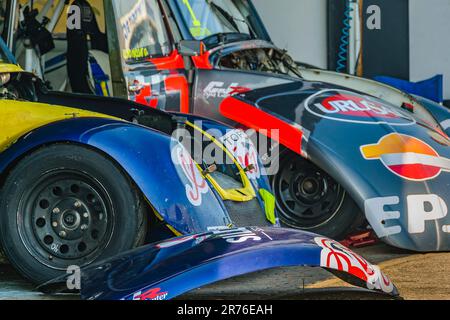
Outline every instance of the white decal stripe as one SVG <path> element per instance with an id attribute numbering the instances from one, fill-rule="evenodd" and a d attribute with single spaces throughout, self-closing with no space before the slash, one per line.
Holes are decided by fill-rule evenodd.
<path id="1" fill-rule="evenodd" d="M 441 123 L 441 128 L 442 126 L 443 130 L 448 130 L 446 129 L 450 128 L 450 119 L 446 120 Z"/>
<path id="2" fill-rule="evenodd" d="M 450 171 L 450 159 L 414 153 L 403 153 L 399 154 L 390 154 L 382 156 L 382 160 L 387 166 L 404 165 L 421 164 L 440 168 L 446 171 Z"/>

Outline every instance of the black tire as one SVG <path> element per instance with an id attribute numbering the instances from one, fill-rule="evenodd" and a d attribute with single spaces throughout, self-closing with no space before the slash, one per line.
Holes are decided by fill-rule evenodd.
<path id="1" fill-rule="evenodd" d="M 343 187 L 339 184 L 325 172 L 309 161 L 287 150 L 280 157 L 280 171 L 272 178 L 272 185 L 277 201 L 277 206 L 281 222 L 285 226 L 308 231 L 332 238 L 337 240 L 341 240 L 361 226 L 365 220 L 364 216 L 359 208 Z"/>
<path id="2" fill-rule="evenodd" d="M 143 244 L 147 229 L 145 204 L 140 193 L 127 176 L 114 162 L 99 152 L 73 144 L 58 144 L 39 149 L 23 158 L 11 171 L 6 178 L 0 194 L 0 241 L 7 258 L 20 273 L 34 283 L 41 284 L 64 274 L 69 266 L 83 266 L 115 255 Z"/>

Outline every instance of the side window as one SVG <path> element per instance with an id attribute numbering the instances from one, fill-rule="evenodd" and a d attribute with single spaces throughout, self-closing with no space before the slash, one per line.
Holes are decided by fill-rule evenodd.
<path id="1" fill-rule="evenodd" d="M 171 50 L 170 45 L 160 9 L 156 0 L 131 0 L 127 1 L 119 0 L 114 0 L 114 7 L 117 23 L 117 29 L 121 47 L 122 57 L 126 63 L 136 63 L 151 58 L 165 56 L 169 54 Z"/>

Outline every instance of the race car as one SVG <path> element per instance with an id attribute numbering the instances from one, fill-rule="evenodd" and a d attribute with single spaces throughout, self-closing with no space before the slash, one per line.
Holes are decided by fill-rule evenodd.
<path id="1" fill-rule="evenodd" d="M 61 105 L 37 103 L 36 89 L 42 85 L 36 76 L 25 72 L 18 66 L 10 63 L 8 53 L 0 55 L 0 237 L 1 247 L 7 258 L 21 274 L 33 282 L 40 284 L 65 273 L 69 266 L 83 266 L 105 259 L 147 243 L 169 239 L 177 236 L 249 225 L 278 226 L 274 198 L 255 151 L 252 157 L 245 157 L 247 165 L 243 167 L 234 155 L 245 151 L 247 140 L 245 134 L 210 120 L 167 113 L 142 106 L 127 100 L 98 97 L 66 96 L 58 100 Z M 215 156 L 211 161 L 204 150 L 211 150 Z M 95 113 L 96 108 L 110 113 Z"/>
<path id="2" fill-rule="evenodd" d="M 419 97 L 413 97 L 389 87 L 371 81 L 298 66 L 288 54 L 273 44 L 251 1 L 247 0 L 173 0 L 93 1 L 95 11 L 87 0 L 76 0 L 68 8 L 68 20 L 56 9 L 52 19 L 71 23 L 64 25 L 67 37 L 50 37 L 56 49 L 48 51 L 46 68 L 38 68 L 54 88 L 122 97 L 156 108 L 204 116 L 225 122 L 237 128 L 252 129 L 280 144 L 259 153 L 271 164 L 280 162 L 271 180 L 281 221 L 287 226 L 311 231 L 340 239 L 368 222 L 379 238 L 391 245 L 416 251 L 438 251 L 450 249 L 448 206 L 449 192 L 449 110 L 440 105 Z M 30 57 L 34 47 L 25 47 L 29 55 L 24 55 L 20 45 L 16 57 Z M 34 45 L 43 49 L 53 47 L 46 41 L 35 41 Z M 65 72 L 66 63 L 69 77 L 68 85 L 57 75 Z M 32 19 L 26 19 L 20 24 L 27 31 Z M 20 43 L 23 39 L 8 38 L 8 44 Z M 41 21 L 48 11 L 38 15 L 38 26 Z M 46 95 L 38 95 L 41 101 L 46 102 Z M 55 35 L 56 31 L 53 24 L 48 28 Z M 36 66 L 31 59 L 26 65 Z M 101 32 L 108 29 L 108 38 Z M 15 24 L 11 23 L 8 30 L 14 29 Z"/>

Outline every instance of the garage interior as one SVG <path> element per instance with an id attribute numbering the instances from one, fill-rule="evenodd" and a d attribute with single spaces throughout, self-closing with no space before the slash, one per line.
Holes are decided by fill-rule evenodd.
<path id="1" fill-rule="evenodd" d="M 257 37 L 266 30 L 253 30 L 251 24 L 215 8 L 231 26 L 248 28 L 249 36 L 233 43 L 225 33 L 217 33 L 217 42 L 203 40 L 215 38 L 209 29 L 203 26 L 194 12 L 203 0 L 154 0 L 160 12 L 161 25 L 149 24 L 152 28 L 164 28 L 168 43 L 178 41 L 168 54 L 144 54 L 145 50 L 133 50 L 124 22 L 131 23 L 139 5 L 148 6 L 147 0 L 138 0 L 130 12 L 117 17 L 107 12 L 119 15 L 114 0 L 88 0 L 98 24 L 97 38 L 89 33 L 89 54 L 101 71 L 101 81 L 95 78 L 91 60 L 85 63 L 86 73 L 81 76 L 96 96 L 74 89 L 68 74 L 68 56 L 77 58 L 78 52 L 68 52 L 68 12 L 71 1 L 19 0 L 20 7 L 29 5 L 59 19 L 48 19 L 54 48 L 43 55 L 30 56 L 30 51 L 11 42 L 15 37 L 7 27 L 16 25 L 4 17 L 0 22 L 4 27 L 0 49 L 22 52 L 5 58 L 16 68 L 18 64 L 29 74 L 23 77 L 36 89 L 32 101 L 6 91 L 4 99 L 63 106 L 96 113 L 111 107 L 105 118 L 118 118 L 129 125 L 161 132 L 167 139 L 184 120 L 191 130 L 203 131 L 184 118 L 188 114 L 210 119 L 239 130 L 288 129 L 282 137 L 267 136 L 281 144 L 281 173 L 261 182 L 252 175 L 257 171 L 248 154 L 238 156 L 231 162 L 239 169 L 230 171 L 231 179 L 213 179 L 220 166 L 200 159 L 169 172 L 185 177 L 174 195 L 190 202 L 179 206 L 170 202 L 172 194 L 161 201 L 167 205 L 156 208 L 138 183 L 149 183 L 133 169 L 119 167 L 129 188 L 137 193 L 128 197 L 138 202 L 133 208 L 142 215 L 144 208 L 155 215 L 149 223 L 155 223 L 156 237 L 141 234 L 148 231 L 144 219 L 139 221 L 139 241 L 150 245 L 161 237 L 171 238 L 157 250 L 192 241 L 194 247 L 208 240 L 208 236 L 181 232 L 165 220 L 166 216 L 181 224 L 183 214 L 201 208 L 202 198 L 209 192 L 222 201 L 214 204 L 241 219 L 239 204 L 253 201 L 249 208 L 260 210 L 262 225 L 317 232 L 347 206 L 352 213 L 345 216 L 352 228 L 342 231 L 335 229 L 336 241 L 321 251 L 337 249 L 354 258 L 345 247 L 355 250 L 359 264 L 360 255 L 377 264 L 394 281 L 395 287 L 377 267 L 371 271 L 391 285 L 389 294 L 399 291 L 403 300 L 450 300 L 450 280 L 445 267 L 450 259 L 440 235 L 450 234 L 450 225 L 441 225 L 448 212 L 445 195 L 449 185 L 445 179 L 450 173 L 450 161 L 446 156 L 450 147 L 450 93 L 450 44 L 446 40 L 450 31 L 450 0 L 253 0 L 250 9 L 256 9 L 274 45 L 260 49 Z M 325 271 L 336 267 L 346 269 L 338 260 L 320 268 L 288 267 L 264 270 L 225 280 L 190 291 L 180 298 L 190 300 L 303 299 L 305 292 L 321 292 L 325 288 L 349 288 L 350 284 Z M 42 293 L 5 258 L 0 247 L 0 300 L 77 300 L 79 295 Z M 303 227 L 279 212 L 297 213 L 299 198 L 312 207 L 336 212 L 316 225 Z M 3 153 L 42 127 L 36 126 L 13 138 L 5 133 L 3 150 L 0 138 L 0 169 Z M 232 51 L 260 50 L 250 58 L 265 56 L 264 63 L 241 63 L 242 69 L 235 67 L 246 58 Z M 374 186 L 382 185 L 385 176 L 398 184 L 399 194 L 384 194 Z M 83 205 L 77 200 L 70 213 L 88 223 L 88 213 L 82 214 Z M 243 230 L 244 238 L 260 238 L 265 229 Z M 59 115 L 58 121 L 79 118 L 77 111 Z M 390 237 L 409 231 L 418 238 L 404 240 Z M 209 234 L 222 234 L 224 225 L 206 227 Z M 350 298 L 325 294 L 325 299 L 365 299 L 357 294 Z M 419 223 L 410 222 L 410 213 L 422 213 Z M 176 13 L 165 14 L 177 4 L 186 7 Z M 19 73 L 14 81 L 20 84 L 22 71 L 14 69 L 7 74 Z M 350 283 L 370 287 L 370 281 L 354 280 Z M 380 170 L 378 175 L 365 176 L 367 168 Z M 437 232 L 432 240 L 421 236 L 426 231 Z M 352 125 L 359 126 L 361 134 L 350 133 Z M 192 229 L 205 226 L 192 218 Z M 319 236 L 307 246 L 321 246 Z M 270 158 L 274 149 L 260 155 L 262 159 Z M 52 226 L 41 217 L 40 223 L 50 230 Z M 130 140 L 131 149 L 145 147 Z M 126 298 L 140 298 L 142 289 Z M 252 160 L 263 166 L 256 151 Z M 138 51 L 145 59 L 129 58 Z M 9 176 L 0 171 L 0 184 Z M 157 115 L 152 118 L 145 113 L 148 108 Z M 246 36 L 245 32 L 229 32 L 230 35 Z M 170 22 L 180 27 L 175 31 L 169 29 Z M 230 218 L 224 229 L 235 227 Z M 241 41 L 253 42 L 248 46 L 239 47 Z M 42 210 L 51 210 L 36 200 Z M 93 56 L 92 44 L 100 52 Z M 222 149 L 228 149 L 223 135 Z M 165 47 L 156 42 L 152 49 Z M 402 227 L 393 223 L 402 218 Z M 414 137 L 416 127 L 423 130 Z M 210 141 L 220 140 L 204 134 Z M 235 239 L 225 233 L 224 240 Z M 205 180 L 202 188 L 196 179 Z M 325 198 L 334 192 L 336 199 Z M 125 100 L 127 111 L 120 109 Z M 267 63 L 269 55 L 276 63 Z M 142 160 L 140 150 L 134 156 Z M 336 134 L 337 143 L 328 132 Z M 24 156 L 11 163 L 21 163 Z M 134 162 L 130 155 L 124 162 Z M 413 246 L 425 244 L 418 251 Z M 108 25 L 119 29 L 111 32 Z M 193 20 L 190 26 L 183 19 Z M 119 157 L 130 150 L 117 153 Z M 187 155 L 178 153 L 181 160 Z M 88 189 L 90 195 L 97 189 Z"/>

